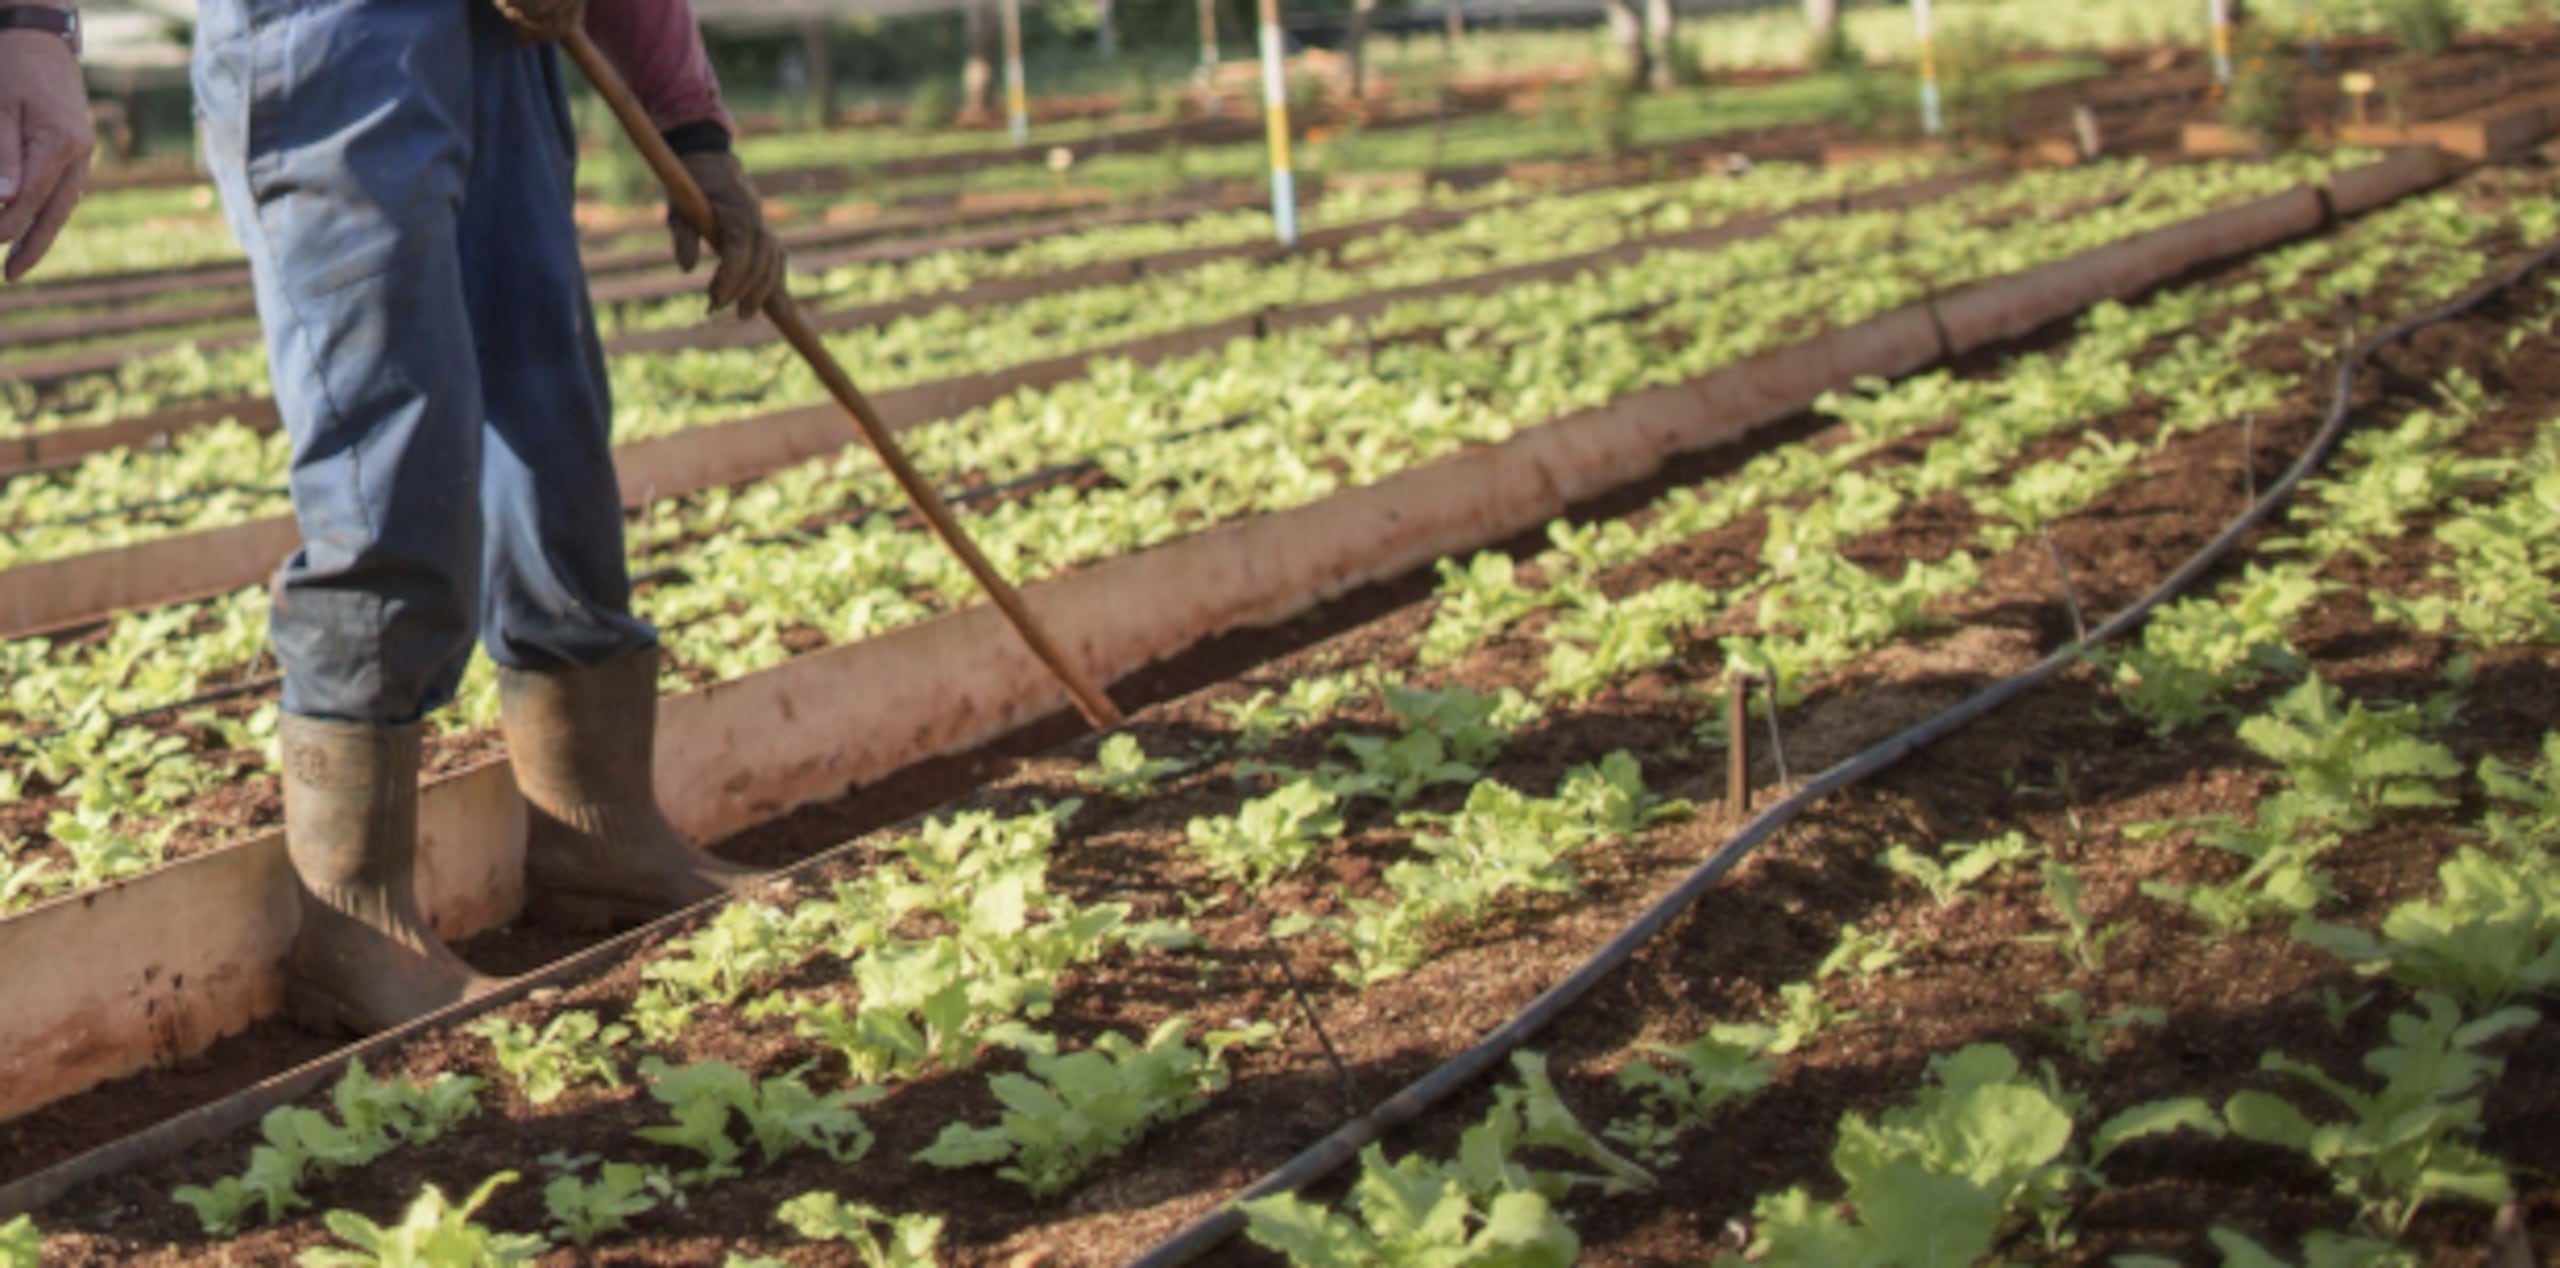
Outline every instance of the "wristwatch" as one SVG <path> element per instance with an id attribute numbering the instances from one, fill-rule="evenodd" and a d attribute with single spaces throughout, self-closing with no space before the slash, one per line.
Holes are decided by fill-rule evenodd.
<path id="1" fill-rule="evenodd" d="M 69 44 L 75 56 L 82 52 L 83 34 L 79 13 L 74 9 L 52 4 L 14 4 L 0 3 L 0 31 L 15 29 L 35 30 L 60 36 Z"/>

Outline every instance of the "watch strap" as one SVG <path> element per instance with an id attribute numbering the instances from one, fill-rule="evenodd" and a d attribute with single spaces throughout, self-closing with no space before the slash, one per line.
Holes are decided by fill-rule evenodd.
<path id="1" fill-rule="evenodd" d="M 46 4 L 14 4 L 0 3 L 0 31 L 15 30 L 34 30 L 58 36 L 70 44 L 75 54 L 81 51 L 82 33 L 80 18 L 76 10 L 58 5 Z"/>

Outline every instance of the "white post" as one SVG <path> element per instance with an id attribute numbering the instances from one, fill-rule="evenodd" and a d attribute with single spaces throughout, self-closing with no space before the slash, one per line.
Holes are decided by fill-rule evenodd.
<path id="1" fill-rule="evenodd" d="M 1020 0 L 1004 0 L 1002 7 L 1003 30 L 1006 58 L 1008 116 L 1012 140 L 1016 146 L 1027 144 L 1029 137 L 1029 123 L 1023 54 Z"/>
<path id="2" fill-rule="evenodd" d="M 1926 135 L 1937 136 L 1943 132 L 1944 124 L 1937 68 L 1931 0 L 1913 0 L 1914 21 L 1918 42 L 1918 54 L 1923 130 Z"/>
<path id="3" fill-rule="evenodd" d="M 1291 138 L 1285 68 L 1285 52 L 1278 0 L 1259 0 L 1260 40 L 1269 145 L 1271 157 L 1273 210 L 1279 243 L 1285 248 L 1294 248 L 1298 240 L 1297 213 L 1290 145 Z"/>
<path id="4" fill-rule="evenodd" d="M 2211 29 L 2211 50 L 2216 82 L 2227 87 L 2233 80 L 2232 29 L 2229 0 L 2207 0 L 2209 21 Z"/>

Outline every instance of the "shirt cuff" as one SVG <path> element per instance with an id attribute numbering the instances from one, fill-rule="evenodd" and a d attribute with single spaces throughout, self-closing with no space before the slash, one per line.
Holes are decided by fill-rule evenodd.
<path id="1" fill-rule="evenodd" d="M 726 153 L 732 150 L 732 137 L 728 127 L 718 120 L 707 119 L 681 124 L 664 131 L 663 135 L 672 150 L 679 155 L 703 153 Z"/>

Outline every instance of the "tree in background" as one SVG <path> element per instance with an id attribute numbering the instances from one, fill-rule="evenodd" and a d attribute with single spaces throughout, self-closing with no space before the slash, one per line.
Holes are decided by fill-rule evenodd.
<path id="1" fill-rule="evenodd" d="M 1644 37 L 1648 48 L 1649 74 L 1646 79 L 1653 91 L 1670 91 L 1678 86 L 1681 70 L 1677 34 L 1677 12 L 1673 0 L 1646 0 Z"/>
<path id="2" fill-rule="evenodd" d="M 1366 57 L 1367 39 L 1380 0 L 1355 0 L 1345 35 L 1343 51 L 1348 63 L 1351 98 L 1355 100 L 1364 98 L 1367 92 Z"/>
<path id="3" fill-rule="evenodd" d="M 1840 0 L 1804 0 L 1804 7 L 1807 24 L 1817 42 L 1832 37 L 1839 26 Z"/>
<path id="4" fill-rule="evenodd" d="M 1626 62 L 1628 85 L 1641 89 L 1653 81 L 1651 50 L 1647 41 L 1644 16 L 1639 7 L 1640 0 L 1605 0 L 1605 14 L 1610 35 Z"/>
<path id="5" fill-rule="evenodd" d="M 965 57 L 962 74 L 962 117 L 973 120 L 985 118 L 991 109 L 996 24 L 990 0 L 975 0 L 965 11 Z"/>

